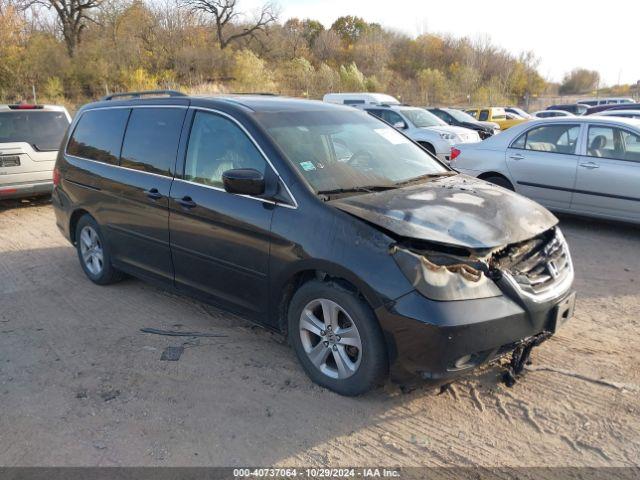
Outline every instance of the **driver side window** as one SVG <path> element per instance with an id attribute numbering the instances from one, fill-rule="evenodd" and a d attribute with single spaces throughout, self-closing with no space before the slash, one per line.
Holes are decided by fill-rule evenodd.
<path id="1" fill-rule="evenodd" d="M 185 180 L 213 187 L 223 188 L 222 174 L 228 170 L 242 168 L 250 168 L 260 171 L 264 176 L 266 169 L 266 162 L 251 140 L 246 135 L 236 124 L 220 115 L 198 111 L 195 115 L 192 126 L 189 140 L 185 165 Z"/>

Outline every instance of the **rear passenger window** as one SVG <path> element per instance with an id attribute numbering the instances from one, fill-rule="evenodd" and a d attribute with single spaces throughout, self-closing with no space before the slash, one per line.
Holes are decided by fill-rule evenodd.
<path id="1" fill-rule="evenodd" d="M 137 108 L 132 110 L 128 124 L 123 144 L 121 158 L 121 166 L 137 170 L 164 175 L 171 175 L 177 151 L 183 121 L 187 109 L 175 108 Z"/>
<path id="2" fill-rule="evenodd" d="M 67 152 L 70 155 L 112 164 L 118 164 L 119 155 L 123 136 L 130 109 L 106 109 L 104 110 L 90 110 L 83 113 L 68 143 Z"/>
<path id="3" fill-rule="evenodd" d="M 482 110 L 481 112 L 480 110 L 479 120 L 482 121 L 487 121 L 489 117 L 489 111 L 487 110 Z"/>
<path id="4" fill-rule="evenodd" d="M 189 140 L 185 168 L 185 180 L 213 187 L 223 188 L 222 174 L 227 170 L 245 168 L 256 169 L 264 175 L 266 170 L 266 162 L 253 143 L 241 129 L 233 122 L 221 116 L 202 112 L 197 112 L 194 119 Z"/>

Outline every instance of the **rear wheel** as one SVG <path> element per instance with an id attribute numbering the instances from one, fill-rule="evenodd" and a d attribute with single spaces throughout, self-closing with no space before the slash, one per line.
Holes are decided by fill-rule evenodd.
<path id="1" fill-rule="evenodd" d="M 99 226 L 93 217 L 85 213 L 79 220 L 77 224 L 75 237 L 78 256 L 82 267 L 87 277 L 95 283 L 102 285 L 113 283 L 121 279 L 121 273 L 113 268 L 111 264 L 109 250 Z"/>
<path id="2" fill-rule="evenodd" d="M 367 392 L 384 381 L 387 375 L 388 367 L 387 353 L 381 330 L 373 313 L 367 303 L 355 293 L 347 290 L 333 283 L 312 281 L 303 285 L 295 294 L 290 304 L 288 321 L 290 341 L 307 375 L 316 383 L 343 395 L 354 396 Z"/>
<path id="3" fill-rule="evenodd" d="M 516 191 L 515 190 L 511 182 L 506 178 L 502 176 L 498 175 L 493 175 L 481 178 L 486 181 L 512 191 Z"/>

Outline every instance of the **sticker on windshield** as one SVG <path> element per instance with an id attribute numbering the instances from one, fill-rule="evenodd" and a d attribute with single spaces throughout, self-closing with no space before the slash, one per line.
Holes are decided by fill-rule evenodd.
<path id="1" fill-rule="evenodd" d="M 382 128 L 378 129 L 373 129 L 376 133 L 384 138 L 389 142 L 395 145 L 409 143 L 408 139 L 398 132 L 390 128 Z"/>
<path id="2" fill-rule="evenodd" d="M 302 170 L 309 171 L 316 170 L 316 168 L 314 164 L 310 161 L 306 161 L 304 162 L 300 162 L 300 166 L 304 169 Z"/>

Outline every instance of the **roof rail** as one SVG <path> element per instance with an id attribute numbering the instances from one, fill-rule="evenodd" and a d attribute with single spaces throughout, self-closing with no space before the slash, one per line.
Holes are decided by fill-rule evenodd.
<path id="1" fill-rule="evenodd" d="M 148 90 L 150 91 L 129 92 L 117 93 L 105 96 L 100 100 L 104 101 L 108 101 L 113 100 L 119 98 L 140 98 L 148 96 L 158 96 L 179 97 L 183 97 L 188 96 L 181 92 L 173 90 Z"/>
<path id="2" fill-rule="evenodd" d="M 229 94 L 234 95 L 244 95 L 269 96 L 279 96 L 279 94 L 268 92 L 232 92 Z"/>

